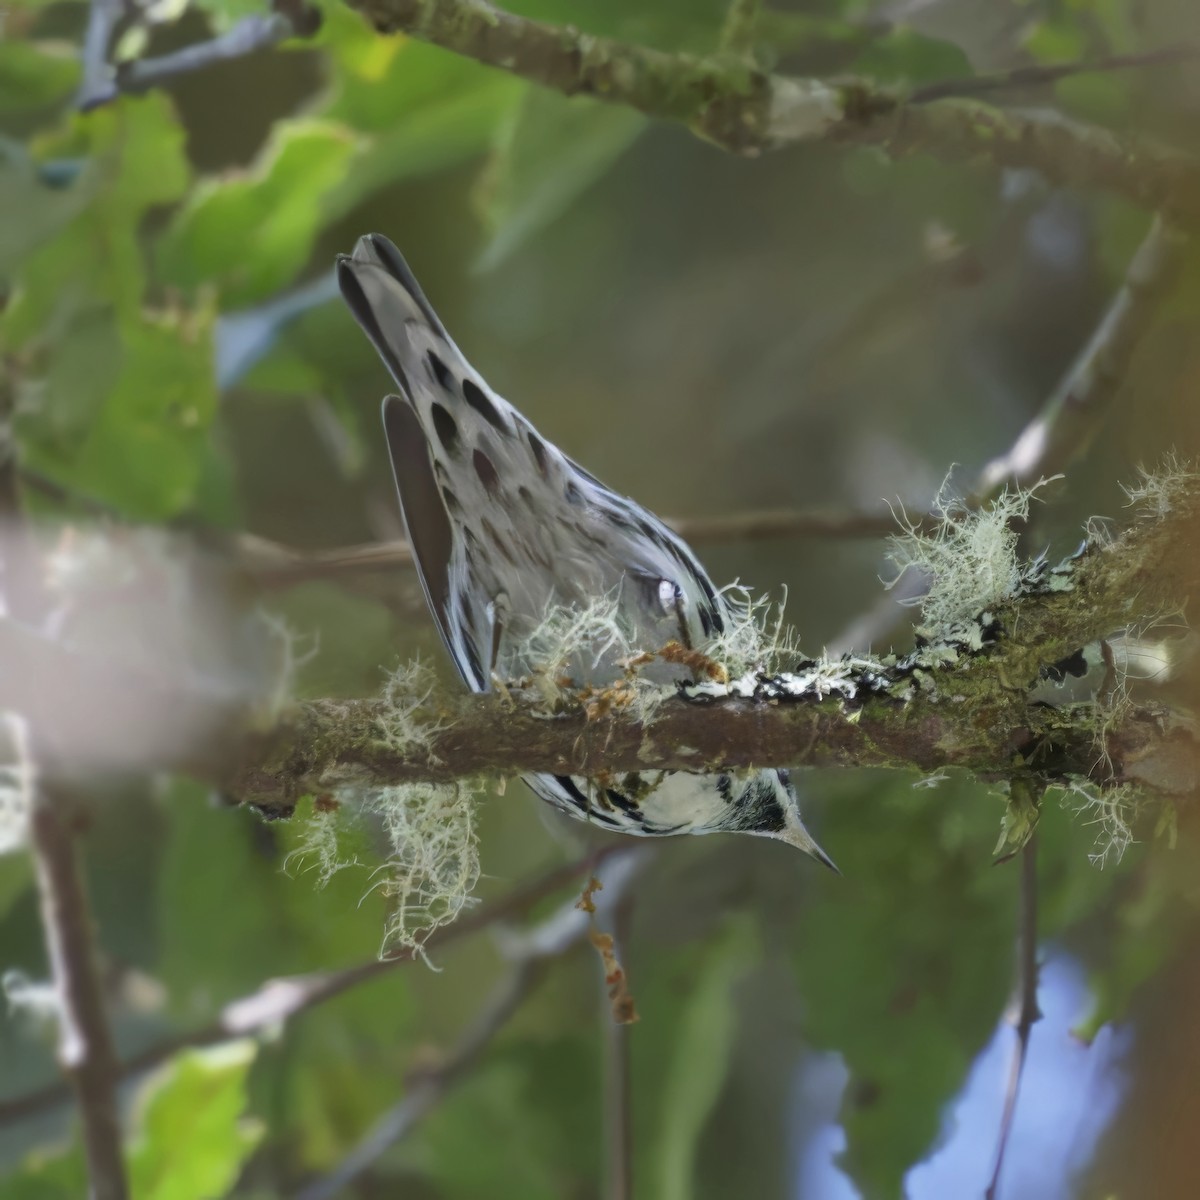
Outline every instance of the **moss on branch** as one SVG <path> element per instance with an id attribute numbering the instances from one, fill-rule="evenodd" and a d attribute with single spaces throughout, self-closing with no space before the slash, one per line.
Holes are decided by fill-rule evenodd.
<path id="1" fill-rule="evenodd" d="M 720 53 L 705 57 L 669 52 L 516 16 L 483 0 L 346 0 L 383 33 L 401 32 L 569 95 L 584 94 L 631 107 L 651 117 L 685 123 L 704 138 L 733 153 L 754 154 L 798 143 L 824 140 L 875 145 L 896 156 L 924 152 L 950 162 L 980 161 L 995 167 L 1035 168 L 1057 185 L 1109 190 L 1181 224 L 1200 225 L 1200 160 L 1182 152 L 1121 137 L 1109 131 L 1046 113 L 999 108 L 975 99 L 946 97 L 924 102 L 912 102 L 903 91 L 860 80 L 825 81 L 761 71 L 740 54 Z"/>
<path id="2" fill-rule="evenodd" d="M 933 635 L 904 658 L 798 662 L 791 673 L 738 681 L 726 688 L 702 684 L 658 705 L 644 722 L 620 707 L 597 719 L 578 706 L 550 715 L 534 689 L 503 695 L 415 698 L 403 714 L 405 736 L 396 738 L 397 699 L 309 702 L 294 707 L 274 729 L 251 738 L 223 784 L 238 799 L 283 816 L 303 793 L 414 782 L 444 782 L 486 772 L 595 775 L 642 769 L 709 770 L 755 766 L 877 767 L 931 771 L 955 765 L 985 777 L 1036 776 L 1042 783 L 1081 777 L 1102 785 L 1133 781 L 1171 795 L 1191 792 L 1200 767 L 1200 747 L 1190 722 L 1158 705 L 1125 704 L 1109 713 L 1090 703 L 1057 708 L 1031 701 L 1029 689 L 1049 667 L 1085 644 L 1180 608 L 1200 584 L 1200 485 L 1189 475 L 1159 478 L 1140 500 L 1146 510 L 1112 543 L 1094 544 L 1061 568 L 1042 572 L 1019 594 L 965 629 Z"/>

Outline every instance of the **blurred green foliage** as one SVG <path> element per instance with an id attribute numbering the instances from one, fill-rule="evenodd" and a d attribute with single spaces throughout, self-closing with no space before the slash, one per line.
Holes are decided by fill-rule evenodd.
<path id="1" fill-rule="evenodd" d="M 246 1116 L 246 1079 L 256 1054 L 255 1042 L 240 1040 L 208 1051 L 183 1051 L 144 1085 L 127 1155 L 132 1200 L 200 1200 L 227 1194 L 265 1131 L 261 1123 Z M 31 1153 L 24 1166 L 0 1182 L 0 1194 L 7 1200 L 72 1200 L 88 1192 L 82 1152 L 76 1147 L 62 1154 L 49 1149 Z"/>
<path id="2" fill-rule="evenodd" d="M 236 528 L 316 548 L 397 532 L 374 409 L 387 382 L 345 314 L 319 290 L 282 316 L 270 307 L 328 272 L 332 253 L 372 227 L 394 236 L 484 371 L 588 467 L 669 514 L 925 496 L 952 460 L 977 464 L 1004 447 L 1079 348 L 1144 228 L 1146 216 L 1102 197 L 1052 197 L 1035 181 L 833 148 L 740 163 L 620 108 L 565 98 L 401 37 L 382 37 L 333 0 L 314 39 L 218 68 L 83 114 L 72 111 L 83 5 L 20 0 L 8 6 L 0 52 L 0 352 L 24 471 L 59 490 L 28 489 L 31 509 L 75 523 L 99 506 L 112 521 Z M 627 960 L 643 1022 L 632 1032 L 638 1193 L 659 1198 L 791 1195 L 792 1136 L 782 1099 L 810 1049 L 836 1051 L 847 1068 L 844 1169 L 866 1198 L 888 1197 L 939 1137 L 943 1113 L 1002 1014 L 1011 974 L 1016 870 L 988 865 L 1003 808 L 984 786 L 957 779 L 930 791 L 867 773 L 805 778 L 806 805 L 848 877 L 819 876 L 775 846 L 706 841 L 666 847 L 638 905 Z M 318 889 L 279 870 L 298 833 L 209 805 L 194 786 L 178 782 L 99 808 L 87 841 L 101 936 L 122 969 L 154 978 L 162 997 L 148 1006 L 113 1000 L 124 1050 L 198 1026 L 265 978 L 369 960 L 383 923 L 367 865 Z M 479 940 L 438 961 L 444 975 L 412 966 L 308 1013 L 274 1041 L 176 1057 L 160 1077 L 140 1083 L 129 1159 L 138 1198 L 281 1195 L 338 1161 L 399 1093 L 406 1069 L 452 1041 L 501 965 Z M 412 1196 L 595 1197 L 603 1171 L 601 997 L 587 956 L 563 963 L 477 1070 L 378 1171 Z M 1195 31 L 1187 5 L 1123 0 L 936 3 L 910 27 L 869 30 L 866 2 L 781 4 L 758 48 L 767 62 L 915 85 L 991 67 L 1129 52 Z M 1101 875 L 1087 863 L 1087 835 L 1056 810 L 1041 822 L 1042 938 L 1082 956 L 1095 982 L 1085 1033 L 1135 1011 L 1195 934 L 1194 842 L 1184 833 L 1174 859 L 1160 845 Z M 1115 481 L 1136 457 L 1200 441 L 1191 395 L 1200 276 L 1195 265 L 1140 362 L 1136 407 L 1115 421 L 1045 535 L 1065 538 L 1087 512 L 1116 508 Z M 308 694 L 368 694 L 400 657 L 436 650 L 430 631 L 393 603 L 391 578 L 350 591 L 323 582 L 258 598 L 322 641 L 299 681 Z M 878 547 L 772 545 L 705 550 L 716 575 L 791 586 L 793 617 L 817 645 L 876 599 Z M 726 15 L 719 0 L 528 0 L 512 10 L 674 50 L 712 51 Z M 1190 78 L 1081 76 L 1037 96 L 1073 115 L 1193 141 L 1200 96 Z M 58 1119 L 0 1138 L 2 1200 L 81 1196 L 82 1158 Z M 489 893 L 561 854 L 515 786 L 482 814 Z M 28 863 L 0 858 L 1 964 L 44 973 Z M 206 0 L 150 32 L 147 55 L 231 27 L 257 0 Z M 16 1019 L 0 1026 L 5 1093 L 47 1077 L 47 1044 Z M 218 385 L 217 362 L 248 315 L 247 367 Z M 934 262 L 933 244 L 965 251 L 961 277 Z M 236 127 L 255 147 L 250 157 L 216 153 Z"/>

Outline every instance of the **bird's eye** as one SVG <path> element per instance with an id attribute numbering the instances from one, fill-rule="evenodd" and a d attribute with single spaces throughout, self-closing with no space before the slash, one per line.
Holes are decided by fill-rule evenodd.
<path id="1" fill-rule="evenodd" d="M 674 581 L 663 579 L 658 583 L 658 596 L 659 602 L 664 612 L 670 613 L 675 611 L 683 606 L 685 598 L 681 588 Z"/>

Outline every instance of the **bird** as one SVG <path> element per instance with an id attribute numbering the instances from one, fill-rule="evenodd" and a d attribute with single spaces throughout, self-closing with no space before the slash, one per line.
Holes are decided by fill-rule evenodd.
<path id="1" fill-rule="evenodd" d="M 736 599 L 716 587 L 690 548 L 653 513 L 606 486 L 539 433 L 518 410 L 492 390 L 456 346 L 396 246 L 380 233 L 360 237 L 352 254 L 337 256 L 336 273 L 342 298 L 400 389 L 382 400 L 383 426 L 406 531 L 430 612 L 457 672 L 473 693 L 487 692 L 535 671 L 530 638 L 552 611 L 581 612 L 605 598 L 626 637 L 650 652 L 669 643 L 702 653 L 739 618 Z M 639 836 L 740 832 L 784 841 L 837 872 L 802 821 L 795 787 L 785 769 L 753 769 L 741 772 L 645 771 L 594 778 L 537 773 L 523 776 L 533 793 L 559 810 L 612 831 Z M 570 668 L 573 683 L 601 686 L 621 677 L 623 667 L 613 643 L 579 648 Z M 657 665 L 663 683 L 679 682 L 689 668 Z"/>

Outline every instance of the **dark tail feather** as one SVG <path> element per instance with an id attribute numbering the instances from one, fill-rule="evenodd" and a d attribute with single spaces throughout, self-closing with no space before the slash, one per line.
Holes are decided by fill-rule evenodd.
<path id="1" fill-rule="evenodd" d="M 411 361 L 411 350 L 406 332 L 409 321 L 418 320 L 450 345 L 445 329 L 397 248 L 380 234 L 368 234 L 359 239 L 352 255 L 338 255 L 336 271 L 340 290 L 352 314 L 363 329 L 397 382 L 410 396 L 413 392 L 406 373 L 406 363 Z"/>

